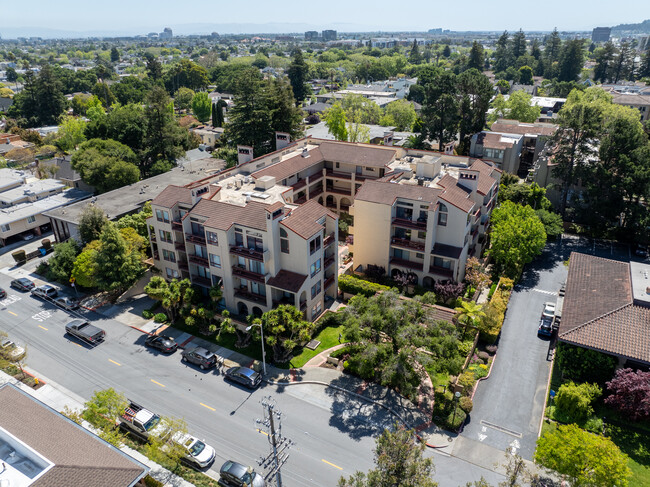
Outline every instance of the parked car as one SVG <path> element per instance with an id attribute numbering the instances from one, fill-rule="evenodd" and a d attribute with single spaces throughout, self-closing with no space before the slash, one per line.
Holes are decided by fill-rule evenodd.
<path id="1" fill-rule="evenodd" d="M 251 389 L 258 387 L 262 379 L 261 374 L 247 367 L 232 367 L 225 372 L 225 379 L 233 381 Z"/>
<path id="2" fill-rule="evenodd" d="M 36 297 L 39 297 L 45 299 L 55 299 L 58 295 L 58 290 L 54 287 L 50 285 L 42 285 L 36 287 L 31 290 L 31 294 Z"/>
<path id="3" fill-rule="evenodd" d="M 0 288 L 0 299 L 3 299 L 7 297 L 7 291 L 2 288 Z"/>
<path id="4" fill-rule="evenodd" d="M 538 328 L 538 336 L 544 336 L 551 337 L 553 332 L 553 318 L 545 317 L 541 317 L 540 324 Z"/>
<path id="5" fill-rule="evenodd" d="M 564 297 L 566 289 L 566 283 L 563 283 L 561 286 L 560 290 L 559 290 L 558 294 L 560 297 Z"/>
<path id="6" fill-rule="evenodd" d="M 174 340 L 174 338 L 162 335 L 149 335 L 145 340 L 145 345 L 159 350 L 167 353 L 171 353 L 177 350 L 178 344 Z"/>
<path id="7" fill-rule="evenodd" d="M 20 278 L 11 281 L 10 286 L 15 289 L 26 292 L 32 290 L 36 285 L 30 280 L 26 278 Z"/>
<path id="8" fill-rule="evenodd" d="M 218 359 L 216 355 L 212 352 L 202 347 L 195 347 L 186 349 L 182 353 L 182 360 L 188 362 L 199 365 L 201 369 L 208 369 L 217 365 Z"/>
<path id="9" fill-rule="evenodd" d="M 635 250 L 635 254 L 640 257 L 644 257 L 644 258 L 648 256 L 648 249 L 645 245 L 639 244 L 637 244 L 637 246 Z"/>
<path id="10" fill-rule="evenodd" d="M 54 304 L 58 306 L 63 309 L 70 311 L 71 310 L 75 310 L 79 308 L 79 303 L 77 300 L 67 297 L 58 297 L 53 300 Z"/>
<path id="11" fill-rule="evenodd" d="M 214 462 L 216 454 L 213 448 L 197 438 L 189 434 L 179 432 L 172 436 L 172 441 L 181 446 L 187 451 L 187 455 L 182 459 L 187 463 L 196 468 L 200 469 L 208 467 Z"/>
<path id="12" fill-rule="evenodd" d="M 265 487 L 265 482 L 263 477 L 252 469 L 234 461 L 228 460 L 223 465 L 220 470 L 220 477 L 218 481 L 218 484 L 223 487 Z"/>
<path id="13" fill-rule="evenodd" d="M 556 307 L 555 303 L 551 302 L 547 302 L 544 304 L 544 308 L 542 314 L 542 318 L 544 317 L 553 318 L 555 314 L 555 309 Z"/>
<path id="14" fill-rule="evenodd" d="M 105 331 L 91 324 L 87 321 L 77 319 L 72 321 L 65 326 L 65 331 L 72 336 L 74 336 L 84 341 L 94 345 L 104 341 L 106 335 Z"/>
<path id="15" fill-rule="evenodd" d="M 25 351 L 24 348 L 19 346 L 9 339 L 4 339 L 0 345 L 0 349 L 3 356 L 9 359 L 16 359 L 22 355 Z"/>

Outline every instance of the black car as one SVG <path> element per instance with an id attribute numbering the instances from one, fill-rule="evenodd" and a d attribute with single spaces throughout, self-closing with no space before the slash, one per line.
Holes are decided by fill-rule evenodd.
<path id="1" fill-rule="evenodd" d="M 249 368 L 245 367 L 232 367 L 226 371 L 225 378 L 232 381 L 240 384 L 251 389 L 254 389 L 260 385 L 262 379 L 261 375 L 257 372 Z"/>
<path id="2" fill-rule="evenodd" d="M 263 477 L 251 468 L 236 462 L 228 460 L 223 465 L 220 470 L 220 477 L 218 481 L 218 484 L 223 487 L 242 487 L 246 486 L 251 487 L 265 487 L 265 482 Z"/>
<path id="3" fill-rule="evenodd" d="M 4 289 L 0 288 L 0 299 L 3 299 L 7 297 L 7 293 Z"/>
<path id="4" fill-rule="evenodd" d="M 161 335 L 149 335 L 145 340 L 145 345 L 159 350 L 166 353 L 172 353 L 178 349 L 178 345 L 172 337 Z"/>
<path id="5" fill-rule="evenodd" d="M 35 284 L 30 280 L 26 278 L 20 278 L 11 281 L 10 286 L 15 289 L 26 292 L 31 290 L 35 288 Z"/>
<path id="6" fill-rule="evenodd" d="M 182 353 L 182 360 L 188 362 L 199 365 L 201 369 L 208 369 L 217 365 L 218 359 L 214 353 L 202 347 L 186 348 Z"/>

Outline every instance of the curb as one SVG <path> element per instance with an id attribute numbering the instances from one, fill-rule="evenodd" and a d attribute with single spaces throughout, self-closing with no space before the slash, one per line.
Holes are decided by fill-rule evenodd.
<path id="1" fill-rule="evenodd" d="M 478 386 L 481 381 L 489 379 L 492 370 L 494 366 L 495 361 L 496 362 L 497 355 L 496 352 L 493 358 L 490 367 L 490 369 L 485 377 L 479 378 L 476 383 L 474 389 L 470 398 L 473 400 L 475 394 L 478 388 Z"/>
<path id="2" fill-rule="evenodd" d="M 555 358 L 556 357 L 555 353 L 554 353 L 550 368 L 546 386 L 546 392 L 544 400 L 544 407 L 542 413 L 538 431 L 538 439 L 541 435 L 541 434 L 545 417 L 546 405 L 547 399 L 549 392 L 550 384 L 552 377 L 553 370 Z"/>

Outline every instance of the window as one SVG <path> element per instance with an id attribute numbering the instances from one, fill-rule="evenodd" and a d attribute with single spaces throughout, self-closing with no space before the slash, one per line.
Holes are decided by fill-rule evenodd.
<path id="1" fill-rule="evenodd" d="M 235 245 L 238 246 L 242 246 L 244 245 L 243 234 L 241 229 L 237 228 L 235 230 Z"/>
<path id="2" fill-rule="evenodd" d="M 316 316 L 316 315 L 320 314 L 320 313 L 322 309 L 322 304 L 320 300 L 317 304 L 312 307 L 312 317 Z"/>
<path id="3" fill-rule="evenodd" d="M 202 266 L 197 266 L 197 274 L 201 277 L 208 279 L 211 279 L 211 275 L 209 270 Z"/>
<path id="4" fill-rule="evenodd" d="M 314 298 L 321 293 L 322 285 L 320 279 L 311 289 L 311 296 L 312 300 Z"/>
<path id="5" fill-rule="evenodd" d="M 284 253 L 289 254 L 289 243 L 288 236 L 287 232 L 283 229 L 281 227 L 280 232 L 280 242 L 281 252 Z"/>
<path id="6" fill-rule="evenodd" d="M 169 218 L 169 214 L 168 211 L 160 210 L 156 210 L 156 216 L 157 220 L 161 222 L 168 223 L 170 222 Z"/>
<path id="7" fill-rule="evenodd" d="M 8 224 L 2 224 L 4 225 L 0 225 L 0 230 L 3 232 L 8 232 L 10 229 L 10 225 Z"/>
<path id="8" fill-rule="evenodd" d="M 252 261 L 251 259 L 250 264 L 250 271 L 259 274 L 264 275 L 265 273 L 264 263 L 257 261 Z"/>
<path id="9" fill-rule="evenodd" d="M 210 253 L 209 255 L 210 265 L 215 267 L 220 268 L 221 266 L 221 260 L 219 255 L 217 255 Z"/>
<path id="10" fill-rule="evenodd" d="M 321 259 L 318 259 L 316 262 L 311 265 L 311 277 L 315 276 L 315 275 L 321 271 Z"/>
<path id="11" fill-rule="evenodd" d="M 166 275 L 168 279 L 178 278 L 179 276 L 179 275 L 178 271 L 173 269 L 168 268 L 164 268 L 166 269 Z"/>
<path id="12" fill-rule="evenodd" d="M 167 250 L 163 249 L 162 253 L 163 255 L 163 259 L 167 261 L 175 263 L 176 261 L 176 257 L 174 252 Z"/>
<path id="13" fill-rule="evenodd" d="M 209 243 L 216 246 L 218 245 L 218 238 L 216 233 L 207 231 L 207 239 L 208 243 Z"/>
<path id="14" fill-rule="evenodd" d="M 439 203 L 438 225 L 442 226 L 446 226 L 447 225 L 447 221 L 448 211 L 446 205 Z"/>
<path id="15" fill-rule="evenodd" d="M 171 232 L 162 230 L 159 230 L 159 234 L 162 242 L 172 243 L 172 239 Z"/>
<path id="16" fill-rule="evenodd" d="M 415 255 L 416 259 L 424 259 L 424 254 L 420 253 L 416 253 Z"/>
<path id="17" fill-rule="evenodd" d="M 417 239 L 426 239 L 426 232 L 424 231 L 418 231 L 417 237 L 419 238 Z"/>
<path id="18" fill-rule="evenodd" d="M 195 235 L 199 236 L 203 236 L 205 235 L 205 231 L 204 227 L 201 224 L 194 222 L 191 223 L 192 233 Z"/>
<path id="19" fill-rule="evenodd" d="M 321 237 L 319 236 L 311 241 L 310 242 L 310 255 L 314 254 L 315 252 L 321 248 Z"/>
<path id="20" fill-rule="evenodd" d="M 200 245 L 195 244 L 194 247 L 195 255 L 199 257 L 206 258 L 208 258 L 207 252 L 206 248 Z"/>
<path id="21" fill-rule="evenodd" d="M 434 257 L 434 263 L 433 261 L 434 266 L 446 269 L 450 269 L 451 267 L 451 260 L 438 257 Z"/>
<path id="22" fill-rule="evenodd" d="M 253 237 L 249 235 L 247 237 L 247 245 L 249 249 L 254 249 L 258 251 L 263 251 L 263 241 L 261 238 Z"/>
<path id="23" fill-rule="evenodd" d="M 252 283 L 251 281 L 251 292 L 254 294 L 261 296 L 266 296 L 266 288 L 264 284 L 261 284 L 253 281 Z"/>
<path id="24" fill-rule="evenodd" d="M 29 216 L 27 219 L 27 223 L 34 223 L 36 219 L 35 216 Z"/>

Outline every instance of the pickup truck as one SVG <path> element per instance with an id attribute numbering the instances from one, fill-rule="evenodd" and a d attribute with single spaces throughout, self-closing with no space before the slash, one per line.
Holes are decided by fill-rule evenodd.
<path id="1" fill-rule="evenodd" d="M 131 401 L 119 418 L 119 427 L 141 440 L 148 441 L 151 435 L 161 435 L 165 433 L 166 428 L 165 424 L 161 422 L 160 416 L 146 409 L 137 403 Z"/>
<path id="2" fill-rule="evenodd" d="M 91 344 L 97 344 L 103 341 L 106 335 L 105 331 L 98 328 L 92 325 L 87 321 L 78 319 L 70 322 L 64 327 L 67 333 Z"/>

